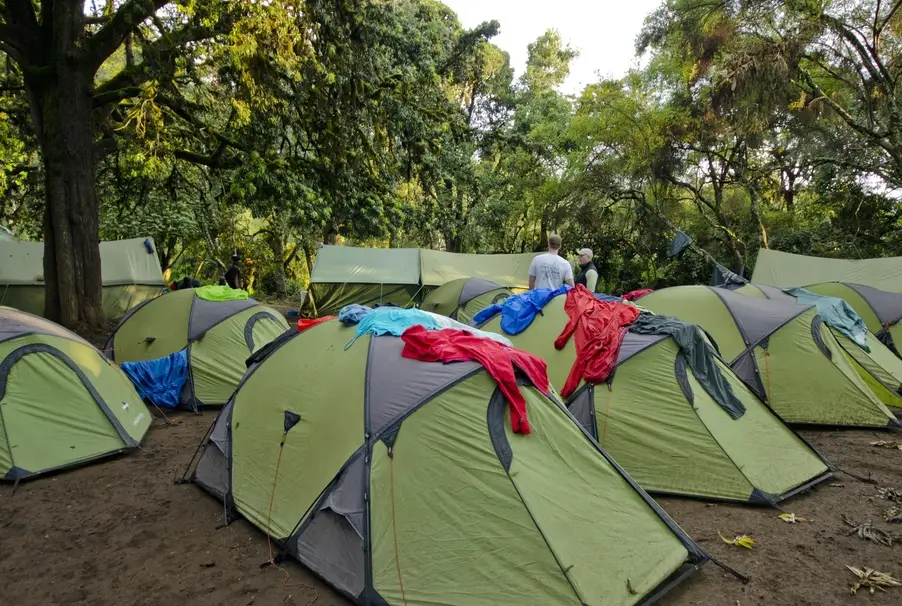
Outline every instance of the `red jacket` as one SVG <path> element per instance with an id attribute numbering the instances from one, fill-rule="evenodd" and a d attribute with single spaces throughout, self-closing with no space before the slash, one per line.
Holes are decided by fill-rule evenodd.
<path id="1" fill-rule="evenodd" d="M 512 429 L 515 433 L 530 434 L 525 400 L 516 381 L 515 368 L 520 369 L 541 392 L 547 395 L 549 390 L 546 364 L 540 358 L 490 339 L 479 337 L 462 330 L 448 329 L 430 331 L 417 324 L 406 330 L 401 337 L 405 344 L 402 353 L 402 357 L 429 362 L 444 362 L 475 361 L 484 366 L 510 404 Z"/>
<path id="2" fill-rule="evenodd" d="M 327 321 L 336 317 L 337 316 L 331 315 L 313 319 L 299 319 L 297 322 L 297 326 L 298 332 L 302 332 L 320 323 Z"/>
<path id="3" fill-rule="evenodd" d="M 629 301 L 634 301 L 638 299 L 647 294 L 654 292 L 653 289 L 642 289 L 638 290 L 631 291 L 623 295 L 622 299 Z"/>
<path id="4" fill-rule="evenodd" d="M 569 317 L 568 323 L 554 343 L 556 349 L 561 350 L 566 344 L 571 336 L 575 334 L 576 358 L 561 392 L 561 397 L 568 398 L 578 387 L 581 379 L 594 383 L 600 383 L 607 380 L 615 367 L 620 346 L 627 327 L 634 322 L 640 312 L 635 307 L 615 302 L 601 302 L 582 285 L 578 285 L 567 293 L 565 310 Z"/>

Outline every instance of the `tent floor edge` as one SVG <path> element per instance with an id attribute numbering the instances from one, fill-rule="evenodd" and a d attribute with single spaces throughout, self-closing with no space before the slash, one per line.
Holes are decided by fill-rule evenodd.
<path id="1" fill-rule="evenodd" d="M 818 485 L 831 479 L 835 479 L 835 470 L 832 465 L 827 464 L 830 470 L 776 497 L 777 499 L 776 503 L 780 503 L 812 489 Z"/>
<path id="2" fill-rule="evenodd" d="M 369 606 L 389 606 L 387 601 L 372 587 L 365 587 L 359 596 L 350 596 L 355 603 L 362 604 Z"/>
<path id="3" fill-rule="evenodd" d="M 11 468 L 6 475 L 0 478 L 0 482 L 9 481 L 13 481 L 17 485 L 23 481 L 29 481 L 36 478 L 57 473 L 85 465 L 91 464 L 104 459 L 118 457 L 136 450 L 140 447 L 136 446 L 123 445 L 123 447 L 112 451 L 105 452 L 75 460 L 56 466 L 34 471 L 28 471 L 16 466 Z M 10 476 L 14 471 L 17 475 Z"/>
<path id="4" fill-rule="evenodd" d="M 660 584 L 649 594 L 636 605 L 638 606 L 649 606 L 658 602 L 669 592 L 700 570 L 701 566 L 711 558 L 706 555 L 693 561 L 685 563 Z M 693 554 L 690 551 L 690 558 Z"/>

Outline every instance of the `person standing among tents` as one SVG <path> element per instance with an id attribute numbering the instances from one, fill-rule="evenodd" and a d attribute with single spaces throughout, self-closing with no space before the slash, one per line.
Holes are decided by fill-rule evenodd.
<path id="1" fill-rule="evenodd" d="M 232 264 L 225 273 L 224 277 L 228 286 L 233 289 L 241 289 L 241 275 L 240 269 L 238 266 L 239 257 L 237 253 L 232 255 Z"/>
<path id="2" fill-rule="evenodd" d="M 583 248 L 578 253 L 579 257 L 578 262 L 580 270 L 575 279 L 575 284 L 581 284 L 587 288 L 590 292 L 594 293 L 596 289 L 598 278 L 598 272 L 596 267 L 592 261 L 593 257 L 593 251 L 588 248 Z"/>
<path id="3" fill-rule="evenodd" d="M 546 253 L 536 256 L 532 261 L 529 268 L 529 289 L 544 288 L 555 290 L 561 287 L 565 283 L 574 287 L 573 272 L 570 263 L 559 255 L 562 244 L 561 236 L 553 234 L 548 237 L 548 247 Z"/>

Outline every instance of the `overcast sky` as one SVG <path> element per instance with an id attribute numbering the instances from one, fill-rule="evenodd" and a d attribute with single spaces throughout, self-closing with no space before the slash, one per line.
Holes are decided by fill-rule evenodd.
<path id="1" fill-rule="evenodd" d="M 510 54 L 512 64 L 518 75 L 522 72 L 527 56 L 527 45 L 549 28 L 557 29 L 564 40 L 581 53 L 572 64 L 570 77 L 562 88 L 562 92 L 577 93 L 587 84 L 597 81 L 599 72 L 602 77 L 620 77 L 636 64 L 634 42 L 646 16 L 660 4 L 661 0 L 443 0 L 445 4 L 456 11 L 463 26 L 470 29 L 482 22 L 495 19 L 501 23 L 501 33 L 492 41 Z"/>

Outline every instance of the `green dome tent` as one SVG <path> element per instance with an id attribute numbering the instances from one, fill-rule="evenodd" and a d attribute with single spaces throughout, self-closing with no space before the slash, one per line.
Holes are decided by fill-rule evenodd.
<path id="1" fill-rule="evenodd" d="M 523 386 L 532 434 L 513 434 L 505 401 L 492 378 L 478 363 L 427 363 L 401 357 L 401 338 L 363 336 L 348 350 L 343 348 L 355 331 L 332 319 L 274 343 L 256 357 L 244 380 L 214 424 L 194 472 L 194 481 L 280 543 L 282 548 L 356 603 L 401 605 L 456 604 L 471 606 L 570 604 L 634 604 L 659 595 L 707 558 L 664 512 L 589 439 L 561 406 L 529 386 Z"/>
<path id="2" fill-rule="evenodd" d="M 705 286 L 681 286 L 656 291 L 638 299 L 638 304 L 656 313 L 668 315 L 699 325 L 715 340 L 721 355 L 741 379 L 783 419 L 790 423 L 842 426 L 886 427 L 899 425 L 894 416 L 862 380 L 813 306 L 753 298 L 724 289 Z"/>
<path id="3" fill-rule="evenodd" d="M 569 400 L 570 411 L 599 443 L 644 489 L 653 492 L 732 501 L 773 504 L 829 477 L 829 467 L 819 456 L 765 407 L 724 364 L 719 367 L 746 410 L 744 415 L 734 420 L 708 395 L 682 361 L 677 344 L 670 337 L 626 333 L 619 352 L 616 369 L 608 385 L 595 386 L 583 383 Z M 568 322 L 564 295 L 554 298 L 520 335 L 507 335 L 514 345 L 546 360 L 552 385 L 563 385 L 577 354 L 572 338 L 562 350 L 555 350 L 554 341 Z M 498 315 L 480 328 L 503 334 Z"/>
<path id="4" fill-rule="evenodd" d="M 280 313 L 249 298 L 223 301 L 206 300 L 196 295 L 196 289 L 185 289 L 166 293 L 135 307 L 122 320 L 109 339 L 106 349 L 117 363 L 142 361 L 161 358 L 187 348 L 189 376 L 183 396 L 183 404 L 196 410 L 200 406 L 224 406 L 246 371 L 245 360 L 253 353 L 289 329 L 288 323 Z"/>
<path id="5" fill-rule="evenodd" d="M 869 352 L 861 348 L 851 339 L 837 330 L 831 329 L 832 333 L 850 362 L 873 393 L 886 405 L 895 409 L 902 409 L 902 361 L 876 337 L 868 340 Z M 734 290 L 735 292 L 749 296 L 780 301 L 797 302 L 795 298 L 778 288 L 762 285 L 748 284 Z M 840 296 L 850 294 L 838 288 L 822 288 L 819 293 L 816 287 L 805 287 L 818 294 L 846 299 Z M 902 295 L 895 295 L 887 294 L 902 299 Z"/>
<path id="6" fill-rule="evenodd" d="M 95 348 L 77 335 L 47 320 L 8 307 L 0 307 L 0 479 L 17 481 L 47 472 L 75 466 L 138 447 L 151 422 L 151 416 L 127 377 Z"/>
<path id="7" fill-rule="evenodd" d="M 463 323 L 469 324 L 475 314 L 494 303 L 501 302 L 513 293 L 509 288 L 503 287 L 491 281 L 477 278 L 463 278 L 449 282 L 433 291 L 426 297 L 421 305 L 421 309 L 446 316 Z"/>
<path id="8" fill-rule="evenodd" d="M 806 289 L 818 294 L 842 298 L 860 315 L 871 332 L 898 356 L 902 353 L 902 307 L 902 294 L 889 292 L 863 285 L 841 282 L 828 282 L 806 286 Z"/>

